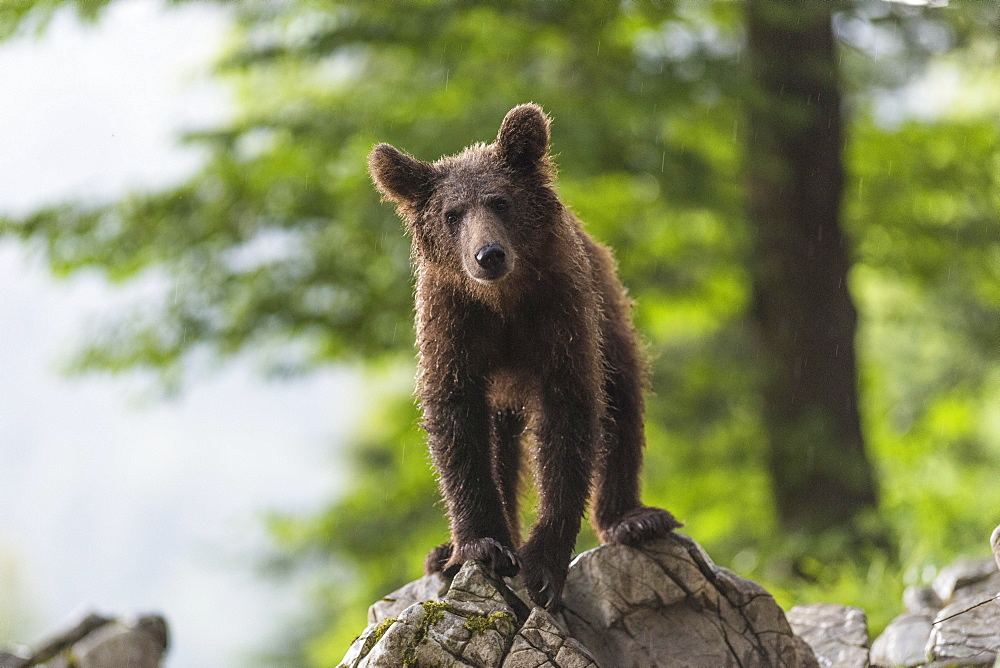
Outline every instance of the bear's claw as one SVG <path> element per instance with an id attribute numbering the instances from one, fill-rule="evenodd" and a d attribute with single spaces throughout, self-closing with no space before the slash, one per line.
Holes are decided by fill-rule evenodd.
<path id="1" fill-rule="evenodd" d="M 562 585 L 556 583 L 554 575 L 548 567 L 540 565 L 531 569 L 526 568 L 524 574 L 524 582 L 533 602 L 537 605 L 553 612 L 560 602 Z"/>
<path id="2" fill-rule="evenodd" d="M 619 521 L 612 524 L 600 531 L 602 542 L 610 544 L 621 544 L 635 547 L 649 540 L 664 536 L 674 530 L 683 526 L 671 513 L 663 509 L 649 506 L 640 506 L 624 514 Z"/>
<path id="3" fill-rule="evenodd" d="M 431 575 L 435 573 L 442 572 L 452 555 L 453 549 L 451 542 L 447 542 L 437 546 L 430 551 L 425 559 L 424 566 L 424 571 L 425 575 Z"/>
<path id="4" fill-rule="evenodd" d="M 499 577 L 512 577 L 520 571 L 521 565 L 520 559 L 512 548 L 504 545 L 495 539 L 486 537 L 478 539 L 459 545 L 457 549 L 452 548 L 450 556 L 441 569 L 446 577 L 453 577 L 466 561 L 474 560 L 479 562 Z M 436 548 L 433 554 L 440 548 Z"/>

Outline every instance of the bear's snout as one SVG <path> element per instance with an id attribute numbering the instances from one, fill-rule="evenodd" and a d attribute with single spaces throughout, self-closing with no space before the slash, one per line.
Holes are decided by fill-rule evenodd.
<path id="1" fill-rule="evenodd" d="M 491 280 L 498 278 L 507 272 L 506 252 L 500 244 L 496 243 L 492 243 L 486 245 L 479 249 L 475 256 L 476 262 L 486 272 L 484 278 Z"/>
<path id="2" fill-rule="evenodd" d="M 491 284 L 499 281 L 510 274 L 516 267 L 517 253 L 503 221 L 496 214 L 484 207 L 473 207 L 466 215 L 461 228 L 458 243 L 463 269 L 470 278 L 482 284 Z"/>

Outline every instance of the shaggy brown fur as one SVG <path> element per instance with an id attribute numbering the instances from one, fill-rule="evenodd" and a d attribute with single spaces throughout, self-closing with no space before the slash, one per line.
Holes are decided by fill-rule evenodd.
<path id="1" fill-rule="evenodd" d="M 509 111 L 493 144 L 479 144 L 430 165 L 383 143 L 376 146 L 369 156 L 369 169 L 381 194 L 396 205 L 413 238 L 419 359 L 418 393 L 431 450 L 451 522 L 451 542 L 435 548 L 427 558 L 427 570 L 451 574 L 468 559 L 480 560 L 504 577 L 521 572 L 535 602 L 550 608 L 558 603 L 588 495 L 593 497 L 592 521 L 602 541 L 635 544 L 681 526 L 668 511 L 640 504 L 639 477 L 643 444 L 643 393 L 646 371 L 630 316 L 631 304 L 619 280 L 610 250 L 594 241 L 551 189 L 554 170 L 548 154 L 549 119 L 538 106 L 526 103 Z M 522 440 L 531 444 L 539 495 L 538 521 L 522 545 L 517 501 Z"/>

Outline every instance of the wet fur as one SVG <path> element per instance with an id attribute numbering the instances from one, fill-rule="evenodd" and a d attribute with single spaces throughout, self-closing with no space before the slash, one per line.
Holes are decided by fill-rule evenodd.
<path id="1" fill-rule="evenodd" d="M 522 105 L 509 112 L 494 143 L 476 145 L 430 165 L 382 143 L 373 150 L 368 163 L 378 189 L 397 206 L 413 238 L 419 366 L 417 390 L 432 455 L 451 522 L 451 540 L 428 554 L 426 570 L 452 573 L 469 558 L 483 561 L 502 576 L 521 571 L 534 601 L 548 607 L 557 605 L 588 498 L 593 498 L 592 522 L 603 542 L 636 544 L 681 526 L 666 510 L 641 506 L 639 492 L 646 369 L 630 316 L 631 304 L 621 284 L 610 251 L 593 240 L 550 188 L 554 172 L 548 153 L 549 120 L 537 105 Z M 529 447 L 539 490 L 538 521 L 522 544 L 517 497 L 522 473 L 522 447 Z M 476 279 L 475 250 L 487 242 L 509 247 L 510 272 L 496 282 Z"/>

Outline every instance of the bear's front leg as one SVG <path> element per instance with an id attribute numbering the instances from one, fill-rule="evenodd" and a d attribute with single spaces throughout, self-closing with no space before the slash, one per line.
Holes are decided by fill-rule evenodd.
<path id="1" fill-rule="evenodd" d="M 423 395 L 424 421 L 441 490 L 446 502 L 451 526 L 451 545 L 437 547 L 428 558 L 439 558 L 449 554 L 441 568 L 446 576 L 453 576 L 466 561 L 478 560 L 500 577 L 514 576 L 518 572 L 520 564 L 509 534 L 500 495 L 493 476 L 490 456 L 488 412 L 483 384 L 476 382 L 458 384 L 428 383 L 425 388 L 437 390 Z"/>
<path id="2" fill-rule="evenodd" d="M 523 576 L 530 595 L 536 604 L 551 610 L 558 606 L 587 499 L 596 443 L 599 433 L 599 399 L 582 387 L 561 387 L 555 384 L 547 384 L 542 390 L 537 445 L 539 489 L 539 519 L 521 550 Z"/>

